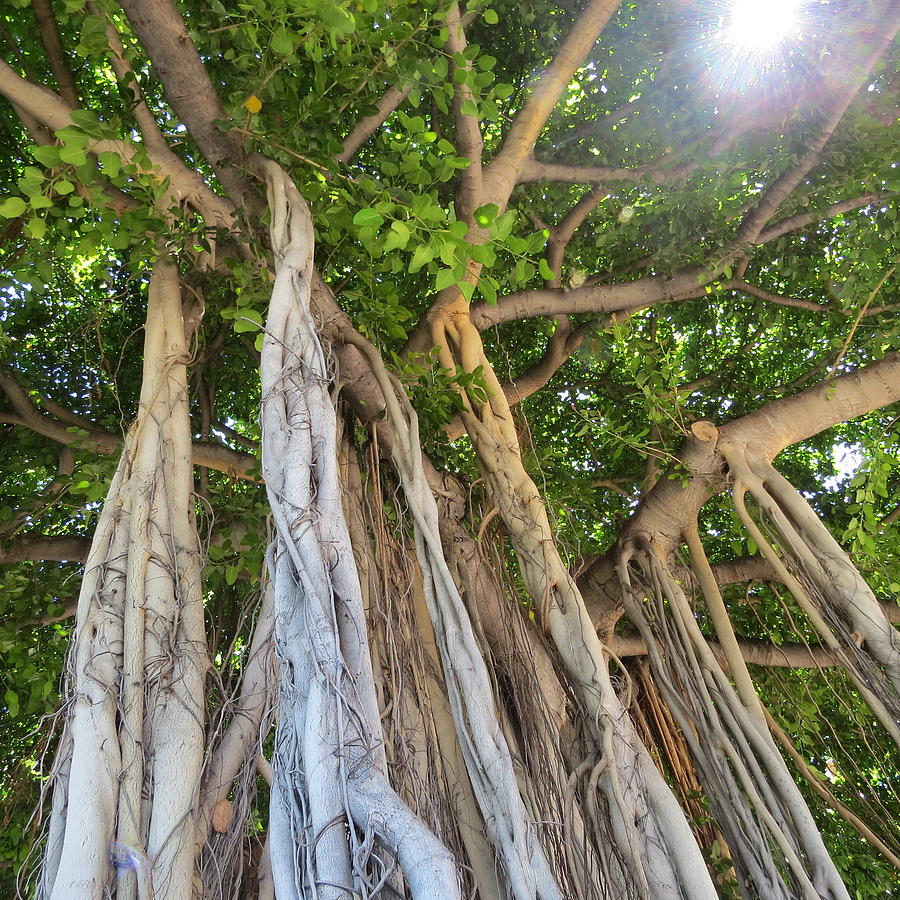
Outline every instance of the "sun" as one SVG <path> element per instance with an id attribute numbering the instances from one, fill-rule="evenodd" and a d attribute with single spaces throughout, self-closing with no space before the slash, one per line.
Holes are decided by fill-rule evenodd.
<path id="1" fill-rule="evenodd" d="M 735 0 L 725 26 L 725 32 L 729 42 L 750 52 L 764 53 L 773 49 L 783 41 L 794 34 L 799 23 L 799 13 L 803 0 Z"/>

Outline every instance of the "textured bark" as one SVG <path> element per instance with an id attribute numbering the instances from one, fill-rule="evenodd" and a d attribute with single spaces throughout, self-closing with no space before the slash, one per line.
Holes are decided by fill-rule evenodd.
<path id="1" fill-rule="evenodd" d="M 509 408 L 481 345 L 480 336 L 463 312 L 439 320 L 442 327 L 434 336 L 446 368 L 470 371 L 481 365 L 490 395 L 487 402 L 475 405 L 463 395 L 463 420 L 475 447 L 480 467 L 516 551 L 525 586 L 584 707 L 594 737 L 606 757 L 606 768 L 596 785 L 606 801 L 610 844 L 603 849 L 606 879 L 625 893 L 656 891 L 660 897 L 712 897 L 716 894 L 702 863 L 700 851 L 676 801 L 649 758 L 613 688 L 604 652 L 575 583 L 560 559 L 541 497 L 523 466 Z M 644 831 L 639 836 L 634 825 L 640 819 Z"/>
<path id="2" fill-rule="evenodd" d="M 272 240 L 277 270 L 262 356 L 262 398 L 263 465 L 277 536 L 270 551 L 274 578 L 276 642 L 282 661 L 280 714 L 275 760 L 269 847 L 277 896 L 299 897 L 312 879 L 326 886 L 321 895 L 338 897 L 357 889 L 370 890 L 379 877 L 365 887 L 369 865 L 379 863 L 370 841 L 375 834 L 395 855 L 415 899 L 459 897 L 458 882 L 450 854 L 402 801 L 388 783 L 360 586 L 343 511 L 337 470 L 336 417 L 327 386 L 327 372 L 309 309 L 312 275 L 313 236 L 308 208 L 281 168 L 268 164 Z M 300 840 L 303 858 L 298 861 L 294 846 Z"/>
<path id="3" fill-rule="evenodd" d="M 349 162 L 366 142 L 402 103 L 409 93 L 411 85 L 400 86 L 396 85 L 389 87 L 376 104 L 377 113 L 364 117 L 357 122 L 343 141 L 341 152 L 334 157 L 337 162 L 345 163 Z"/>
<path id="4" fill-rule="evenodd" d="M 228 201 L 211 191 L 199 173 L 191 170 L 168 148 L 158 153 L 150 152 L 151 166 L 147 173 L 156 177 L 161 182 L 169 180 L 169 196 L 173 204 L 182 201 L 192 203 L 210 224 L 228 226 L 233 221 L 233 207 Z M 10 102 L 23 109 L 38 122 L 54 132 L 73 125 L 71 117 L 72 108 L 58 95 L 23 78 L 4 61 L 0 59 L 0 91 Z M 135 147 L 127 141 L 102 139 L 88 141 L 88 150 L 93 154 L 112 151 L 127 163 L 135 163 Z"/>
<path id="5" fill-rule="evenodd" d="M 32 6 L 39 28 L 42 40 L 62 97 L 70 106 L 77 107 L 79 103 L 77 94 L 71 72 L 65 62 L 66 53 L 63 48 L 54 14 L 49 0 L 32 0 Z"/>
<path id="6" fill-rule="evenodd" d="M 0 547 L 0 563 L 9 563 L 42 560 L 81 562 L 86 559 L 90 546 L 90 540 L 74 536 L 24 535 Z"/>
<path id="7" fill-rule="evenodd" d="M 204 681 L 208 665 L 200 579 L 199 544 L 194 526 L 192 465 L 186 370 L 187 355 L 177 268 L 163 256 L 155 264 L 150 286 L 140 412 L 128 437 L 91 545 L 77 611 L 68 716 L 61 746 L 40 895 L 58 900 L 68 898 L 135 897 L 182 898 L 191 895 L 197 859 L 196 821 L 204 743 Z"/>
<path id="8" fill-rule="evenodd" d="M 509 404 L 541 388 L 582 341 L 567 314 L 628 316 L 641 308 L 697 296 L 740 259 L 740 277 L 720 284 L 777 303 L 818 311 L 818 304 L 767 293 L 742 281 L 751 248 L 816 221 L 816 212 L 769 222 L 814 169 L 867 70 L 890 41 L 900 3 L 883 4 L 885 23 L 841 91 L 824 102 L 825 117 L 797 164 L 757 195 L 758 201 L 705 263 L 620 284 L 561 289 L 565 245 L 605 192 L 594 189 L 551 231 L 548 286 L 468 308 L 454 286 L 439 294 L 410 347 L 438 348 L 446 370 L 485 373 L 489 398 L 458 397 L 490 499 L 479 517 L 468 493 L 448 486 L 423 458 L 415 416 L 373 346 L 361 340 L 314 268 L 311 214 L 288 176 L 277 165 L 246 155 L 240 134 L 217 125 L 229 117 L 174 0 L 124 0 L 123 7 L 166 97 L 229 196 L 226 200 L 175 155 L 137 91 L 133 111 L 158 184 L 168 183 L 157 213 L 178 206 L 201 213 L 205 229 L 224 228 L 250 258 L 262 201 L 248 170 L 268 180 L 273 260 L 255 259 L 260 277 L 275 276 L 262 360 L 263 466 L 274 526 L 265 596 L 237 696 L 227 703 L 202 769 L 206 660 L 191 479 L 191 463 L 255 479 L 255 457 L 191 439 L 187 415 L 186 346 L 175 266 L 163 259 L 153 271 L 141 415 L 126 440 L 94 429 L 73 436 L 74 414 L 34 400 L 6 373 L 0 379 L 14 411 L 2 418 L 55 441 L 123 455 L 88 556 L 76 627 L 69 720 L 59 746 L 41 897 L 212 897 L 232 871 L 218 868 L 216 836 L 242 837 L 247 823 L 235 796 L 253 787 L 257 765 L 271 788 L 271 819 L 259 868 L 259 898 L 374 896 L 407 889 L 414 898 L 455 898 L 473 882 L 486 898 L 714 897 L 715 889 L 687 820 L 635 729 L 612 653 L 642 652 L 651 658 L 741 868 L 760 896 L 846 896 L 766 727 L 744 661 L 854 667 L 858 685 L 889 725 L 900 680 L 900 649 L 888 621 L 843 553 L 769 463 L 781 449 L 844 419 L 900 399 L 898 353 L 724 426 L 696 422 L 680 456 L 691 477 L 658 480 L 624 530 L 615 552 L 574 578 L 563 563 L 541 495 L 524 466 Z M 541 133 L 620 3 L 587 0 L 512 121 L 492 162 L 486 161 L 478 117 L 461 112 L 472 95 L 463 83 L 454 89 L 455 146 L 472 164 L 458 174 L 457 215 L 469 221 L 472 246 L 488 238 L 471 220 L 478 204 L 506 206 L 516 185 L 544 178 L 572 181 L 666 179 L 686 170 L 671 159 L 631 169 L 572 166 L 535 160 Z M 773 578 L 802 595 L 825 645 L 770 652 L 737 639 L 696 534 L 697 511 L 731 477 L 753 492 L 759 507 L 740 511 L 762 547 L 755 514 L 777 535 L 762 564 L 719 573 L 721 579 Z M 396 466 L 406 502 L 391 533 L 393 571 L 365 572 L 366 549 L 385 550 L 383 501 L 347 526 L 332 378 L 320 339 L 331 340 L 346 400 Z M 543 360 L 509 386 L 499 383 L 476 330 L 538 314 L 559 319 Z M 35 130 L 68 127 L 77 97 L 70 82 L 58 97 L 0 63 L 0 88 Z M 346 163 L 405 98 L 397 85 L 350 131 L 336 160 Z M 469 68 L 464 27 L 475 16 L 450 5 L 445 22 L 453 68 Z M 260 756 L 273 704 L 273 646 L 278 654 L 279 720 L 273 770 Z M 634 582 L 630 603 L 640 640 L 611 638 L 625 587 Z M 521 583 L 501 580 L 508 544 L 487 547 L 498 521 L 517 556 Z M 686 593 L 700 589 L 719 640 L 702 638 Z M 54 558 L 78 548 L 10 546 L 0 560 Z M 44 0 L 34 0 L 52 65 L 62 60 Z M 136 160 L 134 142 L 93 141 L 88 149 Z M 110 30 L 113 69 L 123 82 L 130 76 L 118 36 Z M 873 195 L 833 205 L 823 212 L 835 216 L 878 198 Z M 688 539 L 692 571 L 676 568 L 672 554 Z M 466 276 L 475 285 L 482 268 L 473 262 Z M 418 682 L 409 690 L 394 690 L 407 675 Z"/>
<path id="9" fill-rule="evenodd" d="M 195 47 L 182 17 L 172 0 L 122 0 L 121 5 L 150 59 L 174 110 L 184 123 L 236 206 L 245 208 L 249 213 L 260 213 L 262 206 L 257 190 L 240 172 L 245 157 L 241 140 L 235 132 L 219 130 L 215 122 L 227 120 L 228 116 Z"/>
<path id="10" fill-rule="evenodd" d="M 702 441 L 695 435 L 688 436 L 679 452 L 680 464 L 694 474 L 686 482 L 676 477 L 665 477 L 647 494 L 626 526 L 626 535 L 653 534 L 656 540 L 668 542 L 670 552 L 710 497 L 724 488 L 725 465 L 720 449 L 729 446 L 747 448 L 763 459 L 770 460 L 787 447 L 834 425 L 900 400 L 900 354 L 892 352 L 870 365 L 816 385 L 795 395 L 766 404 L 753 413 L 723 425 L 713 440 Z M 579 582 L 590 591 L 591 602 L 604 603 L 603 591 L 611 570 L 610 560 L 600 557 L 579 574 Z"/>

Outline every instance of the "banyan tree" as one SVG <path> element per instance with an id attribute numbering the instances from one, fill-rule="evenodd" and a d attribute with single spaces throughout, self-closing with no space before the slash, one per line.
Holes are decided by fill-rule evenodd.
<path id="1" fill-rule="evenodd" d="M 562 5 L 411 0 L 246 0 L 15 0 L 2 11 L 0 439 L 5 470 L 0 522 L 3 870 L 7 892 L 45 900 L 229 898 L 531 898 L 859 898 L 889 896 L 898 883 L 900 818 L 900 535 L 900 363 L 895 146 L 897 2 L 610 2 Z"/>

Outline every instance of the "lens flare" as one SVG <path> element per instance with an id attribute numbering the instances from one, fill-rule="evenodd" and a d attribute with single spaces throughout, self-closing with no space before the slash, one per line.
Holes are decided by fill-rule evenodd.
<path id="1" fill-rule="evenodd" d="M 785 39 L 793 35 L 799 23 L 799 10 L 802 0 L 736 0 L 730 14 L 725 31 L 726 39 L 735 45 L 750 50 L 765 52 L 775 47 Z"/>

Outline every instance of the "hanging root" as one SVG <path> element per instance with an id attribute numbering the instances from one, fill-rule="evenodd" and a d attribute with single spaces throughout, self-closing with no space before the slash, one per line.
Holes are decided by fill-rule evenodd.
<path id="1" fill-rule="evenodd" d="M 143 380 L 138 417 L 130 431 L 92 542 L 79 599 L 70 671 L 66 727 L 61 743 L 39 896 L 50 899 L 110 895 L 120 898 L 181 898 L 191 895 L 197 852 L 196 812 L 204 743 L 206 648 L 200 580 L 199 546 L 194 523 L 191 447 L 186 369 L 188 359 L 177 267 L 161 254 L 151 275 L 145 339 Z"/>
<path id="2" fill-rule="evenodd" d="M 900 747 L 900 638 L 867 585 L 849 558 L 802 496 L 767 461 L 746 451 L 727 446 L 721 449 L 734 478 L 733 499 L 738 515 L 765 557 L 771 562 L 822 640 L 844 666 L 878 719 Z M 774 544 L 750 515 L 744 499 L 748 491 L 776 535 Z"/>
<path id="3" fill-rule="evenodd" d="M 444 367 L 470 372 L 480 369 L 484 374 L 489 397 L 483 402 L 460 393 L 463 421 L 475 447 L 481 471 L 518 556 L 522 577 L 583 707 L 600 757 L 593 785 L 605 808 L 599 816 L 607 823 L 610 838 L 603 847 L 603 864 L 610 891 L 619 896 L 690 897 L 715 897 L 715 891 L 693 835 L 673 794 L 652 762 L 614 688 L 604 652 L 580 594 L 559 554 L 540 494 L 523 465 L 510 409 L 482 346 L 480 336 L 463 310 L 454 310 L 434 323 L 434 335 Z"/>
<path id="4" fill-rule="evenodd" d="M 353 456 L 348 454 L 348 502 L 353 543 L 369 604 L 369 621 L 374 667 L 380 676 L 379 697 L 392 784 L 456 855 L 466 897 L 475 891 L 486 900 L 500 900 L 502 894 L 495 856 L 487 838 L 457 737 L 442 671 L 439 652 L 427 608 L 421 576 L 403 510 L 402 497 L 382 494 L 390 479 L 381 472 L 377 447 L 370 443 L 365 491 Z M 386 505 L 398 516 L 389 521 L 385 513 Z"/>
<path id="5" fill-rule="evenodd" d="M 328 392 L 328 374 L 309 308 L 313 239 L 309 210 L 283 169 L 269 162 L 267 170 L 272 245 L 275 252 L 276 274 L 261 360 L 263 464 L 276 535 L 272 550 L 276 645 L 281 665 L 282 685 L 271 803 L 270 850 L 275 886 L 278 897 L 346 897 L 351 891 L 371 898 L 390 881 L 393 864 L 384 847 L 399 861 L 414 900 L 460 897 L 453 856 L 400 799 L 388 783 L 360 584 L 341 503 L 335 410 Z"/>
<path id="6" fill-rule="evenodd" d="M 520 797 L 510 752 L 500 727 L 489 675 L 466 609 L 444 557 L 439 530 L 438 509 L 424 473 L 416 416 L 400 383 L 389 374 L 374 346 L 349 333 L 344 339 L 355 344 L 365 356 L 384 394 L 392 440 L 392 455 L 415 527 L 417 559 L 421 568 L 426 601 L 442 663 L 455 727 L 472 785 L 489 834 L 501 860 L 511 896 L 519 898 L 562 898 L 561 892 Z"/>
<path id="7" fill-rule="evenodd" d="M 742 658 L 730 652 L 735 637 L 720 615 L 719 597 L 695 533 L 691 532 L 688 540 L 694 567 L 709 604 L 738 689 L 733 688 L 701 632 L 686 597 L 649 540 L 627 541 L 620 550 L 619 575 L 625 590 L 625 612 L 639 629 L 648 647 L 655 678 L 688 744 L 716 820 L 727 841 L 741 884 L 752 885 L 752 894 L 768 898 L 849 898 L 803 799 L 772 740 Z"/>

